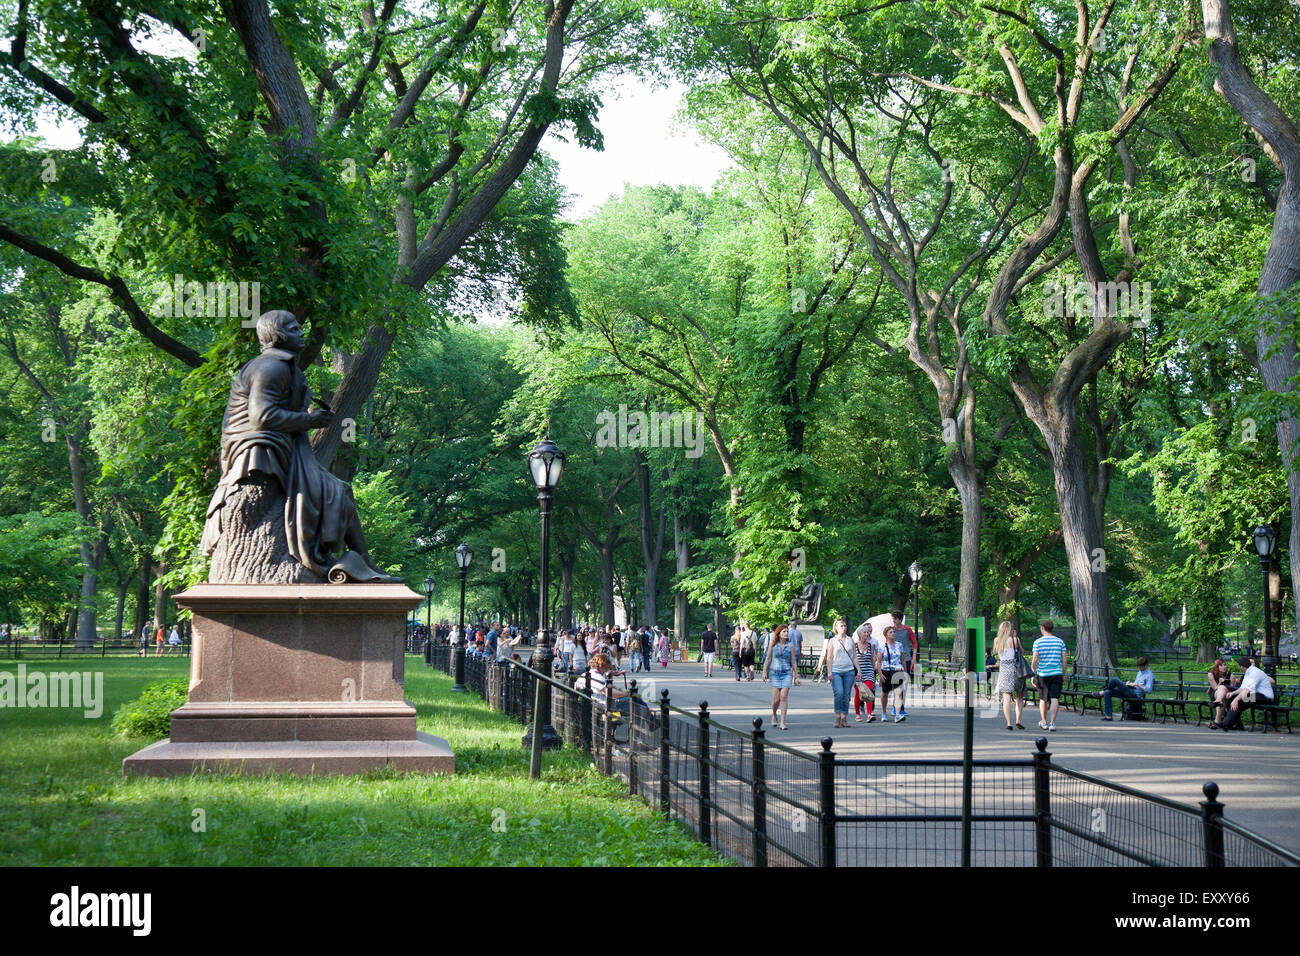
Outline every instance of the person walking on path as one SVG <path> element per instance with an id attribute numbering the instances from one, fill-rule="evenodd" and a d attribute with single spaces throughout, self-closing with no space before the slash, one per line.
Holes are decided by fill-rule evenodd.
<path id="1" fill-rule="evenodd" d="M 748 681 L 752 681 L 754 677 L 754 671 L 756 647 L 756 635 L 746 622 L 742 624 L 743 628 L 741 634 L 741 665 Z"/>
<path id="2" fill-rule="evenodd" d="M 1032 663 L 1037 678 L 1040 712 L 1039 728 L 1054 732 L 1068 655 L 1066 645 L 1062 639 L 1054 635 L 1054 623 L 1045 619 L 1040 626 L 1041 636 L 1034 642 Z"/>
<path id="3" fill-rule="evenodd" d="M 1001 698 L 1004 717 L 1009 732 L 1016 728 L 1025 729 L 1021 721 L 1024 705 L 1024 682 L 1020 675 L 1019 660 L 1023 658 L 1023 649 L 1018 635 L 1009 620 L 1003 620 L 999 625 L 993 648 L 997 661 L 998 682 L 995 691 Z M 1013 699 L 1015 704 L 1015 720 L 1013 725 L 1011 714 Z"/>
<path id="4" fill-rule="evenodd" d="M 766 655 L 763 672 L 763 682 L 770 682 L 772 690 L 772 723 L 777 724 L 779 708 L 779 730 L 786 730 L 786 720 L 789 692 L 792 685 L 800 683 L 795 670 L 797 662 L 793 652 L 793 645 L 789 639 L 787 625 L 779 624 L 773 634 L 770 650 Z"/>
<path id="5" fill-rule="evenodd" d="M 706 627 L 701 637 L 700 648 L 705 670 L 705 676 L 711 678 L 716 654 L 718 637 L 711 627 Z"/>
<path id="6" fill-rule="evenodd" d="M 841 616 L 834 622 L 834 635 L 829 643 L 827 657 L 832 685 L 835 719 L 834 728 L 847 728 L 847 722 L 850 693 L 855 682 L 862 679 L 858 663 L 855 643 L 847 632 L 847 620 Z"/>
<path id="7" fill-rule="evenodd" d="M 590 656 L 587 652 L 585 640 L 579 637 L 573 641 L 570 650 L 570 661 L 569 666 L 572 671 L 579 674 L 586 670 L 589 664 Z"/>
<path id="8" fill-rule="evenodd" d="M 661 666 L 666 669 L 671 657 L 671 649 L 669 637 L 666 633 L 660 633 L 658 640 L 658 649 Z"/>
<path id="9" fill-rule="evenodd" d="M 732 663 L 732 667 L 735 674 L 735 681 L 740 682 L 742 670 L 741 663 L 741 629 L 738 624 L 735 628 L 731 637 L 730 644 Z"/>
<path id="10" fill-rule="evenodd" d="M 904 648 L 906 660 L 905 667 L 909 680 L 914 679 L 914 670 L 918 655 L 918 641 L 914 630 L 903 623 L 903 611 L 896 610 L 891 612 L 895 638 Z M 900 703 L 900 711 L 906 716 L 905 710 Z"/>
<path id="11" fill-rule="evenodd" d="M 626 632 L 628 636 L 628 643 L 631 669 L 634 673 L 642 670 L 643 658 L 643 646 L 639 632 L 629 630 Z"/>
<path id="12" fill-rule="evenodd" d="M 876 718 L 873 712 L 875 700 L 875 684 L 874 647 L 871 636 L 872 626 L 869 622 L 860 626 L 855 635 L 857 643 L 857 656 L 861 680 L 854 683 L 854 706 L 857 722 L 863 722 L 862 710 L 864 706 L 867 714 L 867 723 L 874 722 Z"/>
<path id="13" fill-rule="evenodd" d="M 904 706 L 903 691 L 906 681 L 906 663 L 910 649 L 895 639 L 895 629 L 891 626 L 885 626 L 883 633 L 885 642 L 877 647 L 877 665 L 881 674 L 882 690 L 882 714 L 888 714 L 890 695 L 896 688 L 899 692 L 899 702 L 894 719 L 896 723 L 903 722 L 907 717 Z"/>

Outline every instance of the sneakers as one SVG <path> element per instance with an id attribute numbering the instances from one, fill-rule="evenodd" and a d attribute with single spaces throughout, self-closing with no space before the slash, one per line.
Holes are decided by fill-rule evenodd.
<path id="1" fill-rule="evenodd" d="M 905 706 L 903 709 L 899 711 L 899 715 L 905 718 L 908 716 Z"/>
<path id="2" fill-rule="evenodd" d="M 897 716 L 896 710 L 897 710 L 895 706 L 890 706 L 889 716 Z"/>
<path id="3" fill-rule="evenodd" d="M 1103 715 L 1101 719 L 1104 721 L 1108 721 L 1108 722 L 1113 720 L 1112 716 Z"/>
<path id="4" fill-rule="evenodd" d="M 867 718 L 866 723 L 876 722 L 877 717 L 873 714 Z"/>
<path id="5" fill-rule="evenodd" d="M 1045 721 L 1040 720 L 1038 723 L 1038 727 L 1045 730 L 1049 728 Z"/>
<path id="6" fill-rule="evenodd" d="M 894 717 L 894 722 L 898 723 L 902 722 L 906 720 L 906 713 L 901 713 Z"/>
<path id="7" fill-rule="evenodd" d="M 1047 728 L 1051 732 L 1056 732 L 1056 727 L 1055 723 L 1050 723 Z"/>
<path id="8" fill-rule="evenodd" d="M 856 722 L 863 722 L 863 718 L 861 714 L 856 715 Z"/>

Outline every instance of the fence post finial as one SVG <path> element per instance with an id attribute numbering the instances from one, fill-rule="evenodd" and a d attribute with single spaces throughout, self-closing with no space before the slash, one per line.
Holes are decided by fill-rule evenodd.
<path id="1" fill-rule="evenodd" d="M 1200 802 L 1202 810 L 1205 855 L 1204 866 L 1212 868 L 1222 868 L 1226 866 L 1226 861 L 1222 823 L 1224 809 L 1224 805 L 1217 799 L 1220 791 L 1216 782 L 1208 781 L 1203 786 L 1202 790 L 1207 800 Z"/>

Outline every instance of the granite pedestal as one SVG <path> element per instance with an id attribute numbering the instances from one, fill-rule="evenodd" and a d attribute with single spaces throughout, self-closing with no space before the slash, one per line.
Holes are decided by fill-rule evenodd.
<path id="1" fill-rule="evenodd" d="M 416 710 L 404 697 L 406 615 L 424 599 L 403 584 L 230 585 L 200 584 L 173 597 L 178 606 L 192 611 L 193 644 L 188 702 L 171 714 L 171 735 L 123 760 L 124 775 L 187 775 L 197 770 L 244 773 L 348 774 L 389 767 L 404 771 L 454 773 L 454 755 L 444 739 L 416 731 Z"/>

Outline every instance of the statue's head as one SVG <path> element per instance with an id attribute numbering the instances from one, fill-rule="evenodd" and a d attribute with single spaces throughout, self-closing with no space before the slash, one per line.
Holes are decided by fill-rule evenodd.
<path id="1" fill-rule="evenodd" d="M 283 310 L 271 310 L 263 313 L 257 320 L 256 329 L 259 340 L 264 350 L 270 348 L 280 348 L 294 352 L 301 351 L 305 344 L 300 323 L 293 313 Z"/>

